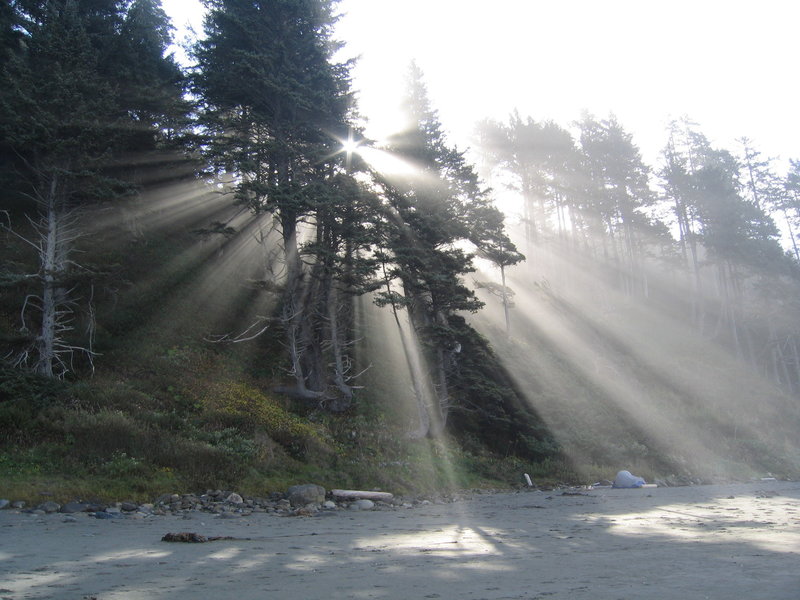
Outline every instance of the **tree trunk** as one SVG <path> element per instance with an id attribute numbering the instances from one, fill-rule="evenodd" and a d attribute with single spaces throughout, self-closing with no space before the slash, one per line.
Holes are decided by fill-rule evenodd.
<path id="1" fill-rule="evenodd" d="M 510 339 L 510 325 L 509 304 L 507 292 L 506 283 L 505 268 L 503 264 L 500 264 L 501 279 L 502 289 L 502 300 L 504 312 L 506 337 Z"/>
<path id="2" fill-rule="evenodd" d="M 353 388 L 346 383 L 345 375 L 346 369 L 344 357 L 344 345 L 342 342 L 342 335 L 339 330 L 339 321 L 338 314 L 339 310 L 338 291 L 335 282 L 329 277 L 329 288 L 327 301 L 328 307 L 328 317 L 331 347 L 334 360 L 334 382 L 337 388 L 343 394 L 343 400 L 335 405 L 335 410 L 339 411 L 346 410 L 350 406 L 353 396 Z"/>
<path id="3" fill-rule="evenodd" d="M 294 378 L 297 389 L 296 395 L 305 398 L 319 398 L 322 394 L 315 390 L 308 389 L 303 357 L 307 349 L 302 333 L 302 326 L 304 318 L 304 309 L 302 279 L 302 268 L 297 241 L 297 223 L 294 216 L 285 212 L 280 215 L 287 272 L 283 306 L 283 320 L 286 327 L 287 341 L 291 365 L 291 372 Z"/>
<path id="4" fill-rule="evenodd" d="M 62 231 L 64 214 L 59 209 L 58 196 L 59 192 L 57 175 L 53 175 L 50 183 L 47 201 L 43 216 L 43 231 L 40 249 L 40 266 L 42 270 L 41 326 L 36 342 L 37 361 L 35 367 L 36 372 L 49 377 L 54 377 L 54 365 L 57 359 L 56 345 L 59 303 L 63 301 L 64 291 L 61 287 L 59 281 L 63 276 L 66 263 L 66 249 L 62 247 L 66 241 Z"/>
<path id="5" fill-rule="evenodd" d="M 792 350 L 794 370 L 795 370 L 794 374 L 796 383 L 800 388 L 800 353 L 798 350 L 797 340 L 795 335 L 790 335 L 790 341 Z"/>

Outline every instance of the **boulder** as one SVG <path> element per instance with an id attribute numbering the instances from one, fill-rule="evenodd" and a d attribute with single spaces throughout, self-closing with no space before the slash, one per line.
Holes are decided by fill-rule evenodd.
<path id="1" fill-rule="evenodd" d="M 359 499 L 350 505 L 350 510 L 372 510 L 375 506 L 371 500 L 367 499 Z"/>
<path id="2" fill-rule="evenodd" d="M 239 493 L 231 492 L 224 501 L 231 504 L 240 505 L 244 503 L 242 496 Z"/>
<path id="3" fill-rule="evenodd" d="M 286 497 L 289 501 L 292 507 L 303 507 L 309 504 L 320 504 L 324 502 L 326 491 L 324 487 L 314 484 L 303 484 L 301 485 L 291 486 L 286 493 Z"/>

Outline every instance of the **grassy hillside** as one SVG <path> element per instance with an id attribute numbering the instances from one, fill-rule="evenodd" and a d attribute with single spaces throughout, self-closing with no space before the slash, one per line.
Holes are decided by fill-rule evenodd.
<path id="1" fill-rule="evenodd" d="M 409 440 L 414 418 L 408 375 L 387 311 L 378 311 L 366 298 L 359 303 L 359 326 L 363 334 L 356 355 L 365 371 L 352 409 L 334 414 L 316 402 L 294 400 L 275 391 L 287 377 L 282 331 L 277 323 L 256 339 L 240 344 L 214 343 L 213 335 L 241 331 L 276 309 L 276 295 L 250 281 L 264 249 L 235 239 L 204 237 L 195 232 L 215 218 L 236 216 L 226 199 L 207 192 L 182 195 L 178 188 L 165 208 L 164 197 L 143 197 L 90 215 L 95 230 L 80 241 L 83 258 L 99 276 L 91 290 L 82 284 L 80 295 L 91 293 L 96 317 L 94 370 L 77 354 L 74 373 L 64 382 L 51 381 L 4 366 L 0 372 L 0 496 L 35 501 L 44 493 L 57 498 L 150 499 L 162 493 L 224 488 L 258 496 L 306 481 L 329 487 L 381 489 L 398 493 L 423 493 L 450 488 L 520 485 L 525 472 L 541 483 L 590 483 L 625 468 L 647 477 L 704 480 L 765 475 L 797 476 L 800 461 L 792 434 L 800 423 L 796 404 L 684 326 L 640 306 L 617 303 L 610 312 L 540 285 L 519 291 L 512 338 L 505 337 L 496 300 L 480 315 L 460 323 L 464 347 L 459 358 L 458 404 L 451 413 L 448 434 L 440 440 Z M 19 307 L 26 289 L 12 286 L 3 294 L 0 326 L 5 345 L 12 350 L 19 336 Z M 11 239 L 3 251 L 6 262 L 34 268 L 35 256 Z M 81 334 L 85 313 L 77 313 L 76 335 Z"/>
<path id="2" fill-rule="evenodd" d="M 254 258 L 224 238 L 203 237 L 196 231 L 211 220 L 232 211 L 227 201 L 209 194 L 192 197 L 195 205 L 155 220 L 148 209 L 164 199 L 140 198 L 87 216 L 95 230 L 79 241 L 85 262 L 104 275 L 92 290 L 96 324 L 94 335 L 94 370 L 79 352 L 73 357 L 74 372 L 63 382 L 48 380 L 5 365 L 0 372 L 0 497 L 34 500 L 43 492 L 64 499 L 75 497 L 148 499 L 165 492 L 226 488 L 259 495 L 309 480 L 328 487 L 380 488 L 398 493 L 431 492 L 438 489 L 516 484 L 526 471 L 552 480 L 574 477 L 542 432 L 545 444 L 537 458 L 493 449 L 473 426 L 439 440 L 411 440 L 404 366 L 380 340 L 379 319 L 367 318 L 360 353 L 369 361 L 352 409 L 335 415 L 316 402 L 298 401 L 274 392 L 287 377 L 280 325 L 247 343 L 227 344 L 209 341 L 214 335 L 242 331 L 260 316 L 274 311 L 275 295 L 247 282 Z M 13 349 L 19 334 L 18 307 L 26 289 L 12 286 L 2 299 L 2 335 L 6 346 Z M 35 257 L 21 244 L 10 243 L 4 255 L 35 270 Z M 85 312 L 76 312 L 76 340 L 87 321 Z M 462 415 L 453 421 L 463 427 L 468 420 Z M 495 393 L 509 394 L 501 385 Z M 478 337 L 472 344 L 485 345 Z"/>

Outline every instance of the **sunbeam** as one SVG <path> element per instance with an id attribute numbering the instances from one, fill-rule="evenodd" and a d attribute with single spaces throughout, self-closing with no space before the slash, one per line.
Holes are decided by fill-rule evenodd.
<path id="1" fill-rule="evenodd" d="M 544 247 L 536 247 L 536 270 L 554 274 L 557 282 L 525 279 L 522 272 L 512 273 L 508 281 L 516 296 L 512 315 L 514 340 L 507 342 L 503 335 L 502 313 L 494 297 L 486 301 L 496 303 L 473 323 L 497 345 L 521 391 L 546 421 L 577 464 L 587 466 L 607 462 L 656 470 L 677 466 L 707 477 L 730 477 L 749 472 L 745 464 L 757 465 L 797 454 L 798 450 L 781 419 L 795 413 L 784 396 L 720 346 L 700 338 L 689 324 L 642 302 L 636 303 L 607 283 L 594 263 L 583 264 L 579 256 L 571 253 L 569 259 Z M 657 269 L 651 271 L 651 286 L 664 274 Z M 546 395 L 533 392 L 541 389 L 550 390 Z M 700 364 L 689 357 L 702 357 Z"/>
<path id="2" fill-rule="evenodd" d="M 390 178 L 407 178 L 416 177 L 420 175 L 419 169 L 412 163 L 389 151 L 370 146 L 357 147 L 357 154 L 362 157 L 366 163 L 377 171 L 377 172 Z"/>

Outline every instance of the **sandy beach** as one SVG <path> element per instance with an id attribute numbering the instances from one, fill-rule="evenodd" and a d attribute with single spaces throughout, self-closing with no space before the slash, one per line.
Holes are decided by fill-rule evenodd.
<path id="1" fill-rule="evenodd" d="M 36 515 L 0 510 L 0 599 L 95 599 L 99 600 L 200 599 L 401 599 L 434 598 L 480 600 L 555 598 L 560 599 L 799 599 L 800 588 L 800 483 L 766 481 L 747 484 L 625 490 L 605 489 L 579 492 L 541 491 L 480 495 L 454 503 L 371 511 L 335 511 L 322 516 L 289 518 L 265 514 L 226 519 L 200 512 L 184 517 L 170 516 L 100 520 L 81 513 L 73 523 L 62 514 Z M 250 538 L 193 544 L 162 542 L 167 532 L 192 532 L 207 536 Z"/>

